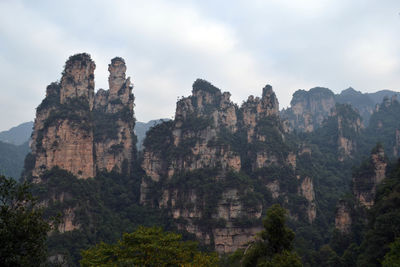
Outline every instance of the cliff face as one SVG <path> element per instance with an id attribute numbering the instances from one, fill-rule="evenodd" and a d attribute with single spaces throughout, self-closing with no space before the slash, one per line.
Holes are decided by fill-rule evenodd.
<path id="1" fill-rule="evenodd" d="M 387 161 L 383 148 L 381 146 L 377 146 L 372 153 L 370 159 L 369 164 L 363 165 L 363 171 L 356 172 L 353 178 L 353 193 L 357 201 L 363 206 L 369 209 L 374 203 L 376 192 L 377 185 L 382 182 L 385 177 L 386 173 Z"/>
<path id="2" fill-rule="evenodd" d="M 342 162 L 347 158 L 353 157 L 353 156 L 357 149 L 357 138 L 361 133 L 363 126 L 360 115 L 355 111 L 354 111 L 350 105 L 336 105 L 332 112 L 331 116 L 334 117 L 337 122 L 338 135 L 337 139 L 338 151 L 338 160 Z"/>
<path id="3" fill-rule="evenodd" d="M 120 172 L 124 171 L 129 173 L 131 166 L 130 167 L 134 154 L 134 147 L 136 140 L 133 132 L 134 126 L 133 113 L 134 97 L 132 93 L 133 86 L 130 81 L 130 78 L 125 76 L 126 68 L 125 61 L 121 58 L 114 58 L 108 68 L 110 74 L 109 79 L 109 91 L 100 90 L 96 93 L 95 101 L 94 118 L 95 127 L 94 128 L 95 139 L 94 145 L 96 157 L 96 168 L 100 170 L 105 170 L 110 171 L 114 169 Z"/>
<path id="4" fill-rule="evenodd" d="M 336 208 L 335 217 L 335 228 L 339 230 L 342 233 L 346 234 L 350 232 L 352 223 L 352 208 L 346 201 L 340 200 Z"/>
<path id="5" fill-rule="evenodd" d="M 399 131 L 400 127 L 400 103 L 397 99 L 397 96 L 393 96 L 390 98 L 384 98 L 381 104 L 377 105 L 374 113 L 372 114 L 369 125 L 367 129 L 367 134 L 371 137 L 371 141 L 384 143 L 384 148 L 388 156 L 396 158 L 400 156 L 399 152 L 400 150 L 400 135 Z"/>
<path id="6" fill-rule="evenodd" d="M 296 130 L 302 132 L 312 132 L 321 125 L 323 121 L 330 113 L 331 109 L 335 107 L 335 101 L 333 92 L 326 88 L 317 87 L 309 90 L 310 91 L 300 90 L 296 91 L 293 95 L 291 103 L 291 107 L 287 109 L 282 111 L 282 117 L 288 121 L 290 130 Z"/>
<path id="7" fill-rule="evenodd" d="M 33 178 L 39 181 L 42 173 L 56 166 L 71 172 L 79 178 L 95 177 L 97 170 L 104 169 L 108 171 L 114 168 L 121 172 L 124 161 L 128 171 L 132 158 L 132 150 L 134 141 L 133 128 L 134 124 L 132 87 L 129 80 L 125 78 L 125 62 L 119 58 L 114 59 L 110 65 L 109 91 L 100 90 L 94 98 L 94 76 L 95 64 L 88 54 L 78 54 L 70 57 L 66 64 L 60 83 L 53 83 L 47 87 L 46 97 L 38 107 L 32 135 L 31 147 L 35 162 L 32 171 Z"/>
<path id="8" fill-rule="evenodd" d="M 165 122 L 150 129 L 144 142 L 143 161 L 142 166 L 147 175 L 141 182 L 141 202 L 146 205 L 168 209 L 180 228 L 193 233 L 204 242 L 213 246 L 219 252 L 231 252 L 244 246 L 256 232 L 260 230 L 262 213 L 272 202 L 265 203 L 262 194 L 276 197 L 286 197 L 288 190 L 280 187 L 282 181 L 272 172 L 278 168 L 286 171 L 294 184 L 299 184 L 299 190 L 294 189 L 293 194 L 302 196 L 310 203 L 314 201 L 314 194 L 311 180 L 305 180 L 303 185 L 295 178 L 294 171 L 296 164 L 296 153 L 292 152 L 284 143 L 285 138 L 282 124 L 280 120 L 278 102 L 271 86 L 265 86 L 261 97 L 250 96 L 240 108 L 230 101 L 230 94 L 220 90 L 204 80 L 197 80 L 193 85 L 192 95 L 178 101 L 174 121 Z M 315 204 L 310 204 L 309 221 L 315 219 Z"/>

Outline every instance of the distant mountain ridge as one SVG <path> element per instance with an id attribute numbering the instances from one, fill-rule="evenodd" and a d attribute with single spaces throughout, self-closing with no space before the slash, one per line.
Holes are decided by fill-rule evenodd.
<path id="1" fill-rule="evenodd" d="M 12 177 L 18 180 L 22 172 L 24 163 L 25 156 L 29 153 L 30 149 L 29 148 L 28 141 L 18 146 L 16 145 L 3 142 L 0 141 L 0 175 L 4 175 L 8 177 Z"/>
<path id="2" fill-rule="evenodd" d="M 147 122 L 141 122 L 137 121 L 135 125 L 135 133 L 137 137 L 137 145 L 136 143 L 137 149 L 138 151 L 142 150 L 143 146 L 143 142 L 145 138 L 147 132 L 150 128 L 159 124 L 165 121 L 169 121 L 171 119 L 164 118 L 162 119 L 151 120 Z"/>
<path id="3" fill-rule="evenodd" d="M 383 90 L 372 93 L 364 93 L 357 91 L 351 87 L 342 91 L 340 94 L 335 94 L 328 88 L 316 87 L 307 91 L 305 90 L 297 90 L 293 95 L 291 102 L 291 106 L 287 109 L 283 109 L 280 113 L 283 119 L 287 120 L 287 125 L 290 130 L 294 130 L 302 132 L 312 132 L 321 126 L 323 122 L 329 115 L 336 104 L 349 104 L 358 111 L 362 118 L 364 126 L 367 126 L 371 116 L 375 110 L 377 105 L 381 103 L 386 96 L 388 98 L 400 96 L 400 92 L 397 92 L 389 90 Z"/>
<path id="4" fill-rule="evenodd" d="M 0 132 L 0 141 L 16 145 L 21 145 L 29 140 L 30 137 L 32 132 L 33 127 L 33 123 L 34 122 L 30 121 L 18 125 L 18 126 L 13 127 L 8 130 Z"/>
<path id="5" fill-rule="evenodd" d="M 16 179 L 19 179 L 23 169 L 24 162 L 25 156 L 30 152 L 29 145 L 29 140 L 32 132 L 33 122 L 31 121 L 20 124 L 5 131 L 0 132 L 0 174 L 8 177 L 12 177 Z"/>

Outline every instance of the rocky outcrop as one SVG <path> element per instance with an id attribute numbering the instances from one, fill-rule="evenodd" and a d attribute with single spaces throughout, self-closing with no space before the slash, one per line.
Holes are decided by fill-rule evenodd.
<path id="1" fill-rule="evenodd" d="M 69 208 L 63 211 L 63 218 L 62 216 L 61 221 L 58 225 L 58 230 L 61 234 L 62 233 L 75 230 L 80 229 L 81 226 L 77 223 L 74 221 L 75 217 L 75 211 L 73 208 Z"/>
<path id="2" fill-rule="evenodd" d="M 230 101 L 230 94 L 220 90 L 204 80 L 197 80 L 193 85 L 192 95 L 179 100 L 176 107 L 175 120 L 162 123 L 150 129 L 144 141 L 143 159 L 142 166 L 147 176 L 142 180 L 140 201 L 144 204 L 169 210 L 176 221 L 179 228 L 194 234 L 205 243 L 214 246 L 219 253 L 232 252 L 238 248 L 243 248 L 246 244 L 261 227 L 262 212 L 271 204 L 263 201 L 260 192 L 270 192 L 273 200 L 282 197 L 288 201 L 288 192 L 280 188 L 280 179 L 288 178 L 271 175 L 271 170 L 282 169 L 293 178 L 294 183 L 298 182 L 294 175 L 296 164 L 296 154 L 285 145 L 285 134 L 283 125 L 279 117 L 279 105 L 271 86 L 264 86 L 261 97 L 251 96 L 239 107 Z M 307 219 L 311 222 L 315 217 L 315 210 L 313 186 L 309 177 L 295 194 L 309 199 Z M 254 172 L 254 177 L 259 184 L 259 188 L 249 184 L 252 178 L 242 171 Z"/>
<path id="3" fill-rule="evenodd" d="M 369 161 L 362 169 L 354 174 L 353 181 L 353 193 L 358 203 L 364 207 L 369 208 L 373 206 L 376 193 L 377 186 L 382 182 L 386 175 L 387 160 L 382 146 L 378 145 L 378 146 L 374 148 Z"/>
<path id="4" fill-rule="evenodd" d="M 302 132 L 311 132 L 320 127 L 325 118 L 330 114 L 331 109 L 335 107 L 335 101 L 333 92 L 326 88 L 317 87 L 309 90 L 310 91 L 299 90 L 294 93 L 289 108 L 281 112 L 281 116 L 288 121 L 289 126 L 289 130 L 296 130 Z"/>
<path id="5" fill-rule="evenodd" d="M 305 177 L 301 183 L 300 185 L 299 192 L 304 198 L 308 201 L 307 212 L 308 221 L 311 223 L 315 220 L 316 216 L 316 210 L 315 195 L 313 183 L 310 177 Z"/>
<path id="6" fill-rule="evenodd" d="M 109 79 L 110 91 L 99 90 L 94 98 L 94 76 L 95 64 L 88 54 L 78 54 L 70 57 L 66 63 L 60 83 L 53 83 L 47 87 L 45 98 L 37 109 L 31 145 L 32 153 L 35 159 L 35 163 L 31 173 L 36 182 L 40 182 L 40 175 L 56 166 L 71 172 L 79 178 L 94 177 L 99 169 L 110 171 L 114 169 L 122 173 L 124 167 L 128 172 L 133 158 L 133 148 L 135 140 L 133 129 L 134 124 L 132 87 L 129 79 L 125 78 L 126 63 L 120 58 L 113 59 L 109 67 L 110 75 Z"/>
<path id="7" fill-rule="evenodd" d="M 373 99 L 368 95 L 370 94 L 364 94 L 359 91 L 357 91 L 351 87 L 349 87 L 341 92 L 340 94 L 335 95 L 335 99 L 336 103 L 343 104 L 347 104 L 351 105 L 354 109 L 356 109 L 362 118 L 365 125 L 368 125 L 369 120 L 374 110 L 376 104 Z"/>
<path id="8" fill-rule="evenodd" d="M 364 127 L 361 120 L 361 116 L 349 105 L 345 104 L 337 104 L 333 110 L 331 116 L 337 120 L 337 129 L 338 135 L 337 139 L 338 151 L 338 160 L 342 162 L 347 158 L 353 157 L 353 155 L 357 149 L 357 137 L 360 135 L 361 131 Z"/>
<path id="9" fill-rule="evenodd" d="M 62 75 L 61 81 L 60 100 L 60 104 L 68 104 L 71 99 L 82 98 L 88 101 L 90 111 L 93 107 L 94 95 L 94 71 L 96 67 L 94 62 L 88 54 L 76 54 L 78 55 L 71 56 L 66 63 L 64 71 Z"/>
<path id="10" fill-rule="evenodd" d="M 265 141 L 265 136 L 255 136 L 255 132 L 257 124 L 260 120 L 265 119 L 269 117 L 279 117 L 279 104 L 275 94 L 272 89 L 270 85 L 263 87 L 262 98 L 251 96 L 242 104 L 241 108 L 243 123 L 244 126 L 247 130 L 247 140 L 249 143 L 253 141 L 255 137 L 261 141 Z"/>
<path id="11" fill-rule="evenodd" d="M 340 201 L 339 201 L 336 208 L 335 217 L 335 228 L 339 230 L 341 233 L 346 234 L 350 232 L 352 223 L 352 207 L 346 201 L 342 200 Z"/>
<path id="12" fill-rule="evenodd" d="M 134 154 L 135 137 L 133 131 L 134 127 L 133 112 L 134 98 L 132 92 L 133 86 L 130 81 L 130 78 L 125 76 L 126 68 L 125 61 L 121 58 L 116 57 L 112 60 L 108 69 L 110 73 L 109 78 L 109 91 L 99 90 L 95 98 L 95 127 L 94 131 L 95 135 L 95 139 L 96 169 L 110 171 L 114 169 L 120 172 L 125 171 L 130 171 L 130 167 Z M 105 129 L 102 127 L 112 127 L 112 129 Z M 105 121 L 108 125 L 103 126 Z"/>

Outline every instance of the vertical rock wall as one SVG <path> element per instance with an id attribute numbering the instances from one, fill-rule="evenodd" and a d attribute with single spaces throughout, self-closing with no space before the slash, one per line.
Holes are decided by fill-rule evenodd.
<path id="1" fill-rule="evenodd" d="M 69 171 L 79 178 L 94 177 L 99 169 L 110 171 L 114 168 L 121 172 L 124 164 L 128 172 L 133 158 L 135 137 L 133 131 L 134 126 L 132 85 L 129 78 L 125 78 L 126 65 L 122 58 L 114 58 L 109 67 L 110 75 L 109 80 L 110 90 L 99 90 L 94 98 L 94 76 L 95 64 L 88 54 L 78 54 L 70 57 L 66 63 L 60 83 L 53 83 L 47 87 L 46 96 L 37 109 L 31 144 L 32 153 L 35 159 L 35 164 L 31 172 L 34 179 L 40 182 L 40 175 L 56 166 Z"/>
<path id="2" fill-rule="evenodd" d="M 230 94 L 220 90 L 204 80 L 197 80 L 193 85 L 192 95 L 178 100 L 174 121 L 164 122 L 148 132 L 144 145 L 142 166 L 147 176 L 141 182 L 141 203 L 170 210 L 172 217 L 177 220 L 178 227 L 194 234 L 205 243 L 213 246 L 220 253 L 230 252 L 243 247 L 261 228 L 261 218 L 265 207 L 252 186 L 242 184 L 240 176 L 242 171 L 257 172 L 253 175 L 261 181 L 260 185 L 276 197 L 284 197 L 288 193 L 280 190 L 278 176 L 271 181 L 266 171 L 269 166 L 287 169 L 294 176 L 297 154 L 285 147 L 283 126 L 279 117 L 279 104 L 271 86 L 264 86 L 261 97 L 250 97 L 240 108 L 230 101 Z M 314 188 L 309 177 L 299 191 L 293 193 L 304 197 L 310 203 L 307 217 L 310 222 L 315 218 Z M 210 186 L 206 191 L 202 189 L 204 185 Z M 293 183 L 297 183 L 296 177 Z"/>

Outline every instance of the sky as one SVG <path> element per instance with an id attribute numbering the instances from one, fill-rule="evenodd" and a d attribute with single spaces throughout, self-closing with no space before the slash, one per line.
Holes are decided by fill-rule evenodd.
<path id="1" fill-rule="evenodd" d="M 45 96 L 45 89 L 48 84 L 60 79 L 65 61 L 75 53 L 88 52 L 96 63 L 95 77 L 96 89 L 108 89 L 108 65 L 115 56 L 123 57 L 127 65 L 127 74 L 134 82 L 135 114 L 138 121 L 173 117 L 177 98 L 190 95 L 193 82 L 198 78 L 207 80 L 222 90 L 231 92 L 233 101 L 239 105 L 251 95 L 260 96 L 263 88 L 266 84 L 272 85 L 282 108 L 289 106 L 292 95 L 298 89 L 309 89 L 317 86 L 328 87 L 337 94 L 350 86 L 362 92 L 373 92 L 384 89 L 400 91 L 400 0 L 232 0 L 228 1 L 154 0 L 90 0 L 44 1 L 0 0 L 0 132 L 24 122 L 34 120 L 35 110 Z"/>

